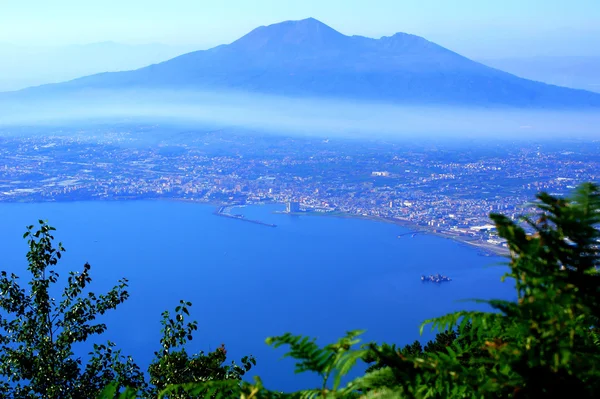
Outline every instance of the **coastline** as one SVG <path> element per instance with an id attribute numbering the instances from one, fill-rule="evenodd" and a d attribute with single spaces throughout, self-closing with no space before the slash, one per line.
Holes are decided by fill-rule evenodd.
<path id="1" fill-rule="evenodd" d="M 508 249 L 503 247 L 483 242 L 470 240 L 466 237 L 457 235 L 451 235 L 438 232 L 425 226 L 418 225 L 410 221 L 398 219 L 376 216 L 369 216 L 346 213 L 347 212 L 300 212 L 290 213 L 283 211 L 274 211 L 271 213 L 294 216 L 308 216 L 329 217 L 347 219 L 359 219 L 392 224 L 407 228 L 416 233 L 431 235 L 450 240 L 477 250 L 484 256 L 508 256 L 510 253 Z M 169 200 L 198 203 L 221 207 L 232 207 L 241 206 L 242 204 L 231 204 L 215 202 L 207 202 L 188 199 L 166 199 Z M 244 206 L 283 205 L 284 203 L 273 201 L 268 202 L 244 204 Z"/>
<path id="2" fill-rule="evenodd" d="M 279 211 L 273 213 L 292 215 L 290 216 L 313 216 L 368 220 L 378 222 L 393 224 L 410 229 L 415 233 L 431 235 L 451 240 L 474 248 L 478 250 L 485 256 L 508 256 L 510 251 L 506 248 L 478 241 L 469 240 L 467 237 L 455 235 L 444 234 L 433 230 L 424 226 L 418 225 L 412 222 L 404 220 L 383 217 L 359 215 L 341 212 L 302 212 L 290 213 Z"/>
<path id="3" fill-rule="evenodd" d="M 369 216 L 353 214 L 342 212 L 305 212 L 289 213 L 282 211 L 273 211 L 273 213 L 294 216 L 328 217 L 339 218 L 368 220 L 378 222 L 394 224 L 411 230 L 416 233 L 439 236 L 438 237 L 452 240 L 460 244 L 468 246 L 478 250 L 485 256 L 505 256 L 509 255 L 509 249 L 478 241 L 469 240 L 467 237 L 455 235 L 443 234 L 425 226 L 421 226 L 406 220 L 396 219 L 377 216 Z M 283 205 L 283 203 L 275 201 L 267 201 L 259 203 L 235 204 L 216 201 L 204 201 L 195 199 L 181 198 L 125 198 L 76 200 L 70 201 L 2 201 L 1 203 L 46 203 L 69 202 L 105 201 L 109 202 L 128 201 L 161 201 L 184 202 L 193 203 L 218 207 L 252 206 L 275 205 Z"/>

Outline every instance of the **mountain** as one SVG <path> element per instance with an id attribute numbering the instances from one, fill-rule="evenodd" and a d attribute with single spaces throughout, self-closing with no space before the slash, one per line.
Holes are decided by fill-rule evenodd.
<path id="1" fill-rule="evenodd" d="M 233 43 L 182 55 L 167 61 L 132 71 L 98 74 L 55 85 L 49 85 L 34 89 L 33 94 L 64 92 L 95 89 L 163 89 L 231 90 L 293 96 L 339 98 L 401 104 L 496 106 L 546 108 L 565 108 L 600 107 L 600 94 L 558 87 L 520 78 L 471 60 L 418 36 L 402 33 L 376 39 L 357 36 L 345 36 L 314 18 L 297 21 L 289 21 L 257 28 Z"/>

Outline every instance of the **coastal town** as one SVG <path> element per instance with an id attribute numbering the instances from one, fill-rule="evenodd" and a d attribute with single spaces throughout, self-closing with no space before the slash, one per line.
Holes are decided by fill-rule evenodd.
<path id="1" fill-rule="evenodd" d="M 152 199 L 186 200 L 221 205 L 276 203 L 286 204 L 290 213 L 372 218 L 405 225 L 415 232 L 425 231 L 460 240 L 494 252 L 501 252 L 505 243 L 497 236 L 488 216 L 495 211 L 516 218 L 528 211 L 524 206 L 541 190 L 564 195 L 581 182 L 598 180 L 600 176 L 600 143 L 571 141 L 559 145 L 532 141 L 485 140 L 457 142 L 430 139 L 418 140 L 377 141 L 315 137 L 292 137 L 232 130 L 190 130 L 132 125 L 71 130 L 46 127 L 40 134 L 6 129 L 0 130 L 0 201 L 11 202 Z"/>

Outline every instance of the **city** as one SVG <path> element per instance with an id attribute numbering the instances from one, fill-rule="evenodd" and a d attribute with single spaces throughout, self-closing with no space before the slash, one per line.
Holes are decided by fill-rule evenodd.
<path id="1" fill-rule="evenodd" d="M 511 142 L 498 140 L 453 142 L 441 140 L 395 141 L 276 136 L 232 129 L 194 130 L 155 125 L 124 124 L 110 127 L 96 126 L 74 130 L 54 128 L 22 128 L 18 133 L 7 128 L 0 132 L 0 202 L 151 199 L 185 200 L 225 206 L 268 203 L 288 203 L 288 211 L 305 214 L 371 218 L 405 225 L 416 232 L 424 231 L 470 243 L 490 252 L 503 253 L 505 243 L 496 236 L 488 215 L 496 211 L 515 218 L 527 211 L 523 206 L 540 190 L 556 194 L 566 194 L 580 182 L 598 180 L 600 172 L 600 143 L 569 141 L 558 143 Z"/>

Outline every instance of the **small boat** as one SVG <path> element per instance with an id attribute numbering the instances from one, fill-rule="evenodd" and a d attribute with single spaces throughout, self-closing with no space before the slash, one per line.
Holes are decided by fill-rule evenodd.
<path id="1" fill-rule="evenodd" d="M 424 282 L 431 282 L 436 283 L 449 282 L 453 280 L 447 276 L 443 275 L 442 275 L 438 274 L 426 276 L 424 275 L 421 276 L 421 281 Z"/>

